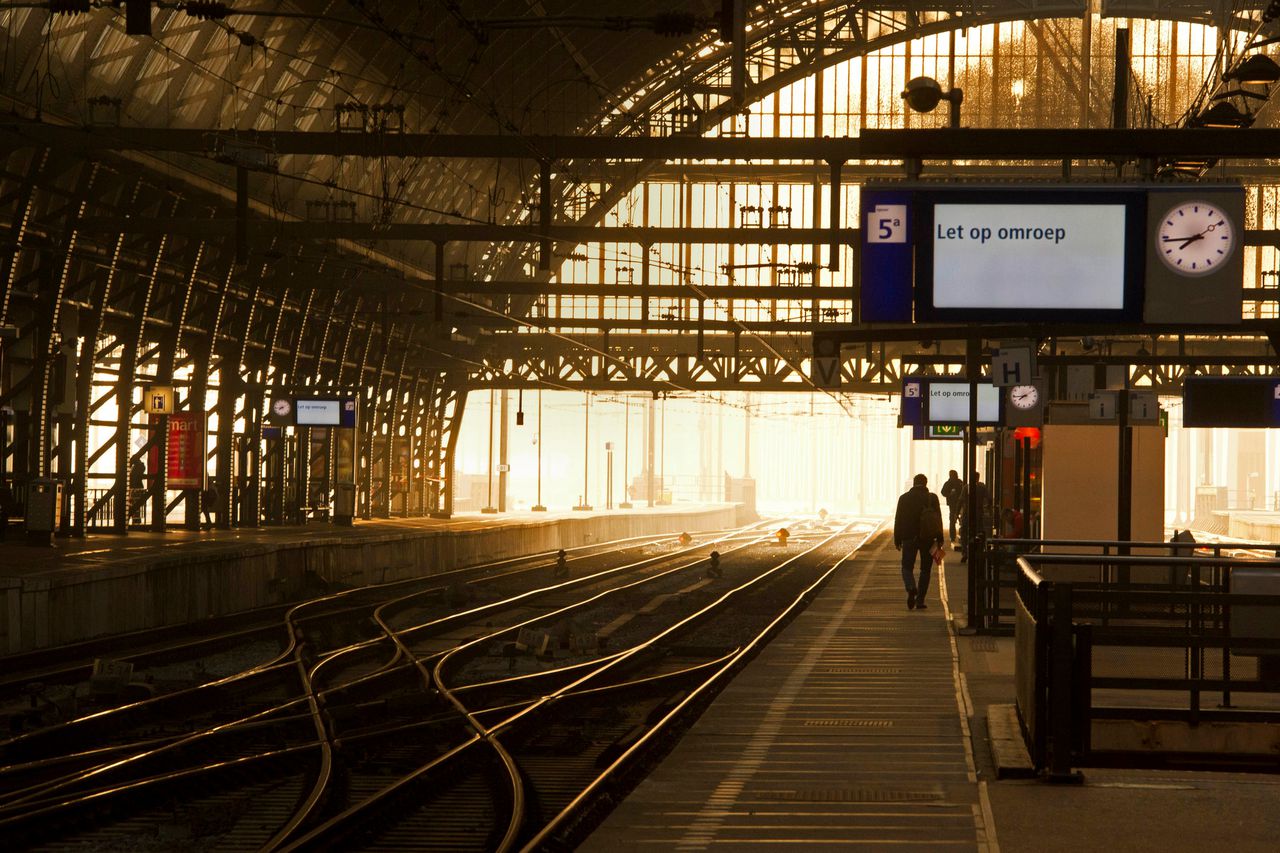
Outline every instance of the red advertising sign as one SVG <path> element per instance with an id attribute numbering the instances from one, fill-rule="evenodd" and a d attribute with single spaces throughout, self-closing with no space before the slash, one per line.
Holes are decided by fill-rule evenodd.
<path id="1" fill-rule="evenodd" d="M 170 489 L 205 489 L 205 479 L 206 413 L 202 412 L 182 412 L 169 415 L 166 484 Z"/>

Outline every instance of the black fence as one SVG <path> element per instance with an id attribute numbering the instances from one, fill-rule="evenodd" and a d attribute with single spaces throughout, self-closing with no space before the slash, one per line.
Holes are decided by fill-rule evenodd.
<path id="1" fill-rule="evenodd" d="M 1019 718 L 1034 765 L 1054 779 L 1073 779 L 1073 768 L 1104 764 L 1141 765 L 1182 761 L 1221 763 L 1258 762 L 1280 769 L 1280 738 L 1274 726 L 1280 722 L 1280 559 L 1241 560 L 1218 554 L 1203 556 L 1136 556 L 1109 554 L 1025 554 L 1016 558 L 1013 602 L 1016 700 Z"/>
<path id="2" fill-rule="evenodd" d="M 1015 592 L 1019 576 L 1018 557 L 1074 553 L 1105 557 L 1124 555 L 1160 558 L 1197 556 L 1218 559 L 1246 550 L 1280 557 L 1280 545 L 1215 543 L 1086 540 L 990 539 L 974 550 L 976 558 L 970 568 L 970 578 L 974 586 L 973 611 L 969 615 L 969 627 L 983 634 L 1008 635 L 1014 632 Z M 1107 583 L 1119 580 L 1120 565 L 1106 560 L 1081 561 L 1073 576 L 1077 579 Z"/>

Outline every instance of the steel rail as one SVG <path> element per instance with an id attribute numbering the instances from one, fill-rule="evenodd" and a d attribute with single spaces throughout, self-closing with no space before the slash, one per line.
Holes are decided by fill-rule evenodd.
<path id="1" fill-rule="evenodd" d="M 532 853 L 547 846 L 557 832 L 582 813 L 590 801 L 601 794 L 604 786 L 633 762 L 635 758 L 689 708 L 734 673 L 745 660 L 756 653 L 793 614 L 807 605 L 813 594 L 824 586 L 833 573 L 878 533 L 883 522 L 874 527 L 849 552 L 818 578 L 771 620 L 767 626 L 750 642 L 741 648 L 709 678 L 696 688 L 658 720 L 590 783 L 563 809 L 543 826 L 521 849 L 522 853 Z M 797 555 L 774 570 L 751 581 L 746 586 L 751 586 L 789 564 L 803 555 Z M 733 594 L 737 590 L 727 593 L 721 600 Z M 830 541 L 840 534 L 836 534 L 823 542 Z M 820 545 L 803 553 L 817 549 Z"/>
<path id="2" fill-rule="evenodd" d="M 39 813 L 44 815 L 47 809 L 61 809 L 96 800 L 113 792 L 122 795 L 173 778 L 172 774 L 161 775 L 121 786 L 113 785 L 100 790 L 87 793 L 80 797 L 67 800 L 49 800 L 48 795 L 63 789 L 76 782 L 82 782 L 135 761 L 152 757 L 166 751 L 191 744 L 203 738 L 234 731 L 247 725 L 263 721 L 272 714 L 283 712 L 309 702 L 311 697 L 298 697 L 273 707 L 262 710 L 252 715 L 182 737 L 155 749 L 104 765 L 89 772 L 77 774 L 68 779 L 60 780 L 57 784 L 40 786 L 39 791 L 30 791 L 23 801 L 31 801 L 33 797 L 43 797 L 39 804 L 29 803 L 41 806 Z M 659 560 L 667 560 L 725 539 L 738 537 L 741 530 L 771 524 L 771 519 L 741 528 L 730 529 L 719 539 L 701 543 L 690 548 L 642 561 L 634 565 L 643 565 Z M 545 589 L 553 590 L 609 575 L 616 571 L 612 569 L 585 577 L 579 580 L 554 585 Z M 0 807 L 0 826 L 22 820 L 23 814 L 5 818 L 4 813 L 17 807 L 11 803 L 4 807 Z M 352 685 L 346 684 L 317 692 L 316 697 L 324 696 L 339 690 L 349 689 Z M 227 766 L 227 761 L 207 765 L 209 769 L 218 769 Z M 634 537 L 638 539 L 654 539 L 658 541 L 669 538 L 669 534 L 657 537 Z M 600 542 L 590 546 L 580 546 L 573 550 L 584 550 L 600 547 Z M 447 617 L 436 621 L 443 625 L 450 621 Z M 498 562 L 520 562 L 524 557 Z M 334 595 L 351 594 L 352 589 Z M 310 744 L 312 748 L 319 746 L 317 742 Z M 519 600 L 525 596 L 516 596 L 513 600 Z M 304 606 L 312 602 L 305 602 L 298 606 Z M 269 753 L 264 756 L 269 757 L 276 753 Z M 298 643 L 295 635 L 292 642 Z M 367 677 L 356 681 L 365 681 Z"/>
<path id="3" fill-rule="evenodd" d="M 454 705 L 474 731 L 472 735 L 443 754 L 390 784 L 367 799 L 351 806 L 278 849 L 289 852 L 324 843 L 336 833 L 347 831 L 370 810 L 386 802 L 411 785 L 481 745 L 493 746 L 481 732 L 487 727 L 468 715 L 467 707 L 441 690 L 442 694 Z M 441 689 L 438 674 L 443 661 L 454 654 L 500 638 L 529 625 L 587 606 L 597 601 L 640 585 L 651 583 L 704 562 L 704 557 L 671 569 L 595 594 L 571 604 L 466 641 L 449 650 L 419 660 L 406 645 L 405 651 L 421 675 L 429 679 L 426 684 Z M 615 574 L 622 569 L 611 569 L 580 579 L 570 580 L 547 588 L 553 590 L 568 588 Z M 703 543 L 690 549 L 645 560 L 623 569 L 629 569 L 661 560 L 668 560 L 712 543 Z M 402 643 L 409 631 L 392 629 L 396 643 Z M 491 608 L 487 606 L 467 612 L 474 617 L 485 615 Z M 517 784 L 503 756 L 506 750 L 500 747 L 499 757 L 508 768 L 513 785 Z M 508 600 L 507 604 L 527 598 L 527 593 Z M 740 550 L 754 544 L 750 542 L 733 549 Z M 434 662 L 435 666 L 428 672 L 426 662 Z M 508 821 L 508 829 L 519 822 Z M 755 541 L 767 539 L 766 534 Z"/>
<path id="4" fill-rule="evenodd" d="M 253 676 L 263 671 L 287 664 L 290 653 L 286 647 L 272 660 L 259 665 L 256 670 L 252 668 L 184 690 L 115 707 L 49 727 L 0 740 L 0 750 L 17 746 L 37 738 L 62 737 L 74 727 L 90 723 L 100 723 L 105 717 L 133 711 L 152 703 L 179 700 L 199 691 L 225 687 L 239 679 Z M 286 612 L 299 604 L 312 605 L 325 604 L 341 598 L 373 592 L 381 592 L 404 586 L 431 585 L 421 593 L 438 592 L 440 582 L 456 576 L 464 576 L 533 560 L 545 559 L 555 555 L 556 551 L 546 551 L 453 569 L 425 577 L 405 578 L 331 593 L 301 602 L 275 607 Z M 671 533 L 623 538 L 562 549 L 569 553 L 594 550 L 600 555 L 623 549 L 614 547 L 625 543 L 658 542 L 671 538 Z M 375 605 L 366 604 L 348 609 L 304 617 L 303 622 L 338 617 Z M 278 622 L 236 633 L 278 631 L 282 625 Z M 79 663 L 61 670 L 69 672 L 86 666 Z M 152 653 L 162 653 L 175 647 L 168 647 Z M 133 656 L 125 656 L 123 660 L 134 660 Z M 38 677 L 29 673 L 26 677 Z M 188 644 L 179 644 L 178 649 Z"/>
<path id="5" fill-rule="evenodd" d="M 165 752 L 187 746 L 198 740 L 258 722 L 277 712 L 284 712 L 302 703 L 305 697 L 298 697 L 227 724 L 209 728 L 170 740 L 158 746 L 50 781 L 23 791 L 0 805 L 0 814 L 40 796 L 83 783 L 103 773 L 117 770 L 134 762 L 155 757 Z M 56 727 L 57 731 L 44 730 L 0 744 L 2 746 L 38 736 L 64 736 L 67 726 L 95 721 L 119 711 L 134 709 L 153 701 L 180 701 L 212 688 L 221 688 L 297 664 L 289 660 L 298 640 L 297 632 L 290 631 L 288 647 L 272 661 L 254 668 L 184 691 L 101 712 Z M 548 557 L 552 552 L 540 552 L 536 555 L 510 558 L 443 574 L 461 574 Z M 661 541 L 671 538 L 669 533 L 656 536 L 628 537 L 606 543 L 595 543 L 564 550 L 580 551 L 598 549 L 603 545 L 641 541 Z M 351 595 L 370 588 L 345 590 L 295 605 L 291 611 Z M 437 583 L 442 574 L 428 579 L 410 579 L 374 585 L 375 589 L 426 581 Z M 372 645 L 378 641 L 367 641 L 348 648 L 360 648 Z M 606 547 L 600 555 L 627 549 Z M 427 594 L 440 588 L 435 586 L 413 594 Z M 325 692 L 347 689 L 352 685 L 342 685 Z M 733 535 L 743 528 L 731 528 L 728 535 Z M 332 653 L 326 661 L 344 650 Z"/>

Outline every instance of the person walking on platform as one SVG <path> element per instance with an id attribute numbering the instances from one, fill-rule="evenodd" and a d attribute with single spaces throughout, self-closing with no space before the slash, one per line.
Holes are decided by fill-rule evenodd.
<path id="1" fill-rule="evenodd" d="M 976 534 L 985 538 L 990 538 L 991 528 L 990 501 L 988 487 L 981 480 L 979 476 L 974 477 L 974 490 L 977 496 L 977 519 Z M 968 510 L 968 491 L 966 488 L 962 495 L 960 534 L 961 532 L 962 554 L 961 562 L 966 562 L 968 558 L 969 527 Z"/>
<path id="2" fill-rule="evenodd" d="M 201 510 L 203 514 L 206 528 L 212 530 L 214 526 L 213 514 L 217 512 L 220 495 L 216 477 L 209 477 L 205 490 L 201 493 Z"/>
<path id="3" fill-rule="evenodd" d="M 933 562 L 933 548 L 942 546 L 944 536 L 939 498 L 927 489 L 927 477 L 923 473 L 914 476 L 912 488 L 898 498 L 893 532 L 895 547 L 901 551 L 901 570 L 907 597 L 907 609 L 926 609 L 926 599 Z M 919 581 L 915 579 L 914 565 L 919 558 Z"/>
<path id="4" fill-rule="evenodd" d="M 130 464 L 128 485 L 130 512 L 133 524 L 140 525 L 143 521 L 143 507 L 146 501 L 145 468 L 141 459 L 134 458 Z"/>
<path id="5" fill-rule="evenodd" d="M 951 469 L 947 480 L 940 489 L 940 493 L 947 503 L 949 520 L 949 540 L 954 543 L 957 535 L 957 523 L 963 507 L 963 499 L 966 491 L 963 481 L 958 477 L 958 473 L 955 469 Z"/>

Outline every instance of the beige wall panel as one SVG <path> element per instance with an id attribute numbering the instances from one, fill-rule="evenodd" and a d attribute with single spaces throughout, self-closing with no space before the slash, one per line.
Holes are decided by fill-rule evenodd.
<path id="1" fill-rule="evenodd" d="M 1116 427 L 1085 425 L 1047 425 L 1044 430 L 1043 503 L 1043 534 L 1046 539 L 1098 539 L 1111 540 L 1116 538 L 1118 436 Z M 1133 484 L 1131 522 L 1133 538 L 1139 541 L 1161 541 L 1164 537 L 1164 435 L 1161 426 L 1133 427 Z"/>

